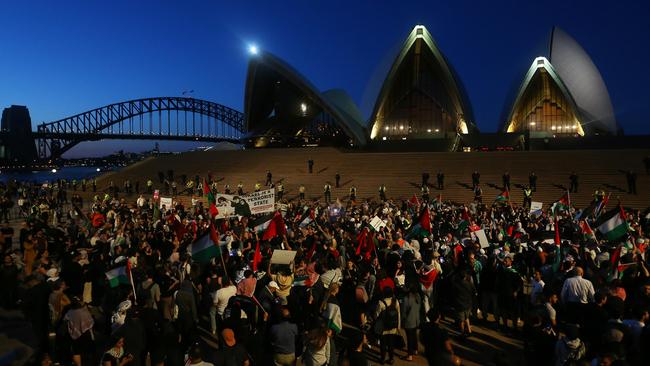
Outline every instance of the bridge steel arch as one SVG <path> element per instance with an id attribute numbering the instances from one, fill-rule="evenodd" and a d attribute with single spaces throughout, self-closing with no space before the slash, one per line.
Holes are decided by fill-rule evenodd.
<path id="1" fill-rule="evenodd" d="M 237 143 L 246 131 L 245 120 L 243 113 L 223 105 L 200 99 L 181 97 L 157 97 L 126 101 L 101 107 L 59 120 L 38 125 L 34 137 L 36 141 L 39 157 L 43 159 L 59 157 L 80 142 L 104 139 L 137 139 L 218 142 L 225 141 Z M 172 123 L 172 112 L 175 112 L 176 119 Z M 178 112 L 184 112 L 181 117 Z M 207 118 L 207 125 L 203 118 Z"/>

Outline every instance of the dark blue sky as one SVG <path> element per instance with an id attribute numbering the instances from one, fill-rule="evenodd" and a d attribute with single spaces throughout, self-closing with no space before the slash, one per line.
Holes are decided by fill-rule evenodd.
<path id="1" fill-rule="evenodd" d="M 509 90 L 543 48 L 553 24 L 562 27 L 586 49 L 601 72 L 610 92 L 619 123 L 630 134 L 649 133 L 646 108 L 650 95 L 650 77 L 646 67 L 650 56 L 650 11 L 645 1 L 355 1 L 135 1 L 14 1 L 1 4 L 0 16 L 0 106 L 23 104 L 29 107 L 34 122 L 50 121 L 107 104 L 140 97 L 180 95 L 183 90 L 195 89 L 194 96 L 242 109 L 248 43 L 254 43 L 286 60 L 322 90 L 339 87 L 348 91 L 367 117 L 376 95 L 372 85 L 383 79 L 381 72 L 392 59 L 397 48 L 415 24 L 420 23 L 427 27 L 464 82 L 480 129 L 486 132 L 495 131 Z"/>

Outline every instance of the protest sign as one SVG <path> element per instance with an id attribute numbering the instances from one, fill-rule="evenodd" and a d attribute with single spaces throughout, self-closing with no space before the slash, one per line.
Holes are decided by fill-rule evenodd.
<path id="1" fill-rule="evenodd" d="M 295 258 L 297 252 L 296 251 L 284 250 L 276 249 L 275 251 L 274 249 L 271 259 L 271 264 L 290 264 Z"/>
<path id="2" fill-rule="evenodd" d="M 481 230 L 474 231 L 473 233 L 479 240 L 481 248 L 486 248 L 490 245 L 486 235 L 483 229 L 479 229 Z"/>
<path id="3" fill-rule="evenodd" d="M 160 197 L 159 207 L 162 208 L 163 206 L 163 204 L 166 208 L 167 209 L 171 209 L 173 208 L 172 204 L 173 204 L 172 198 L 170 197 Z"/>
<path id="4" fill-rule="evenodd" d="M 382 220 L 377 216 L 376 216 L 370 221 L 370 225 L 374 230 L 375 231 L 379 231 L 381 228 L 386 226 L 386 222 Z"/>
<path id="5" fill-rule="evenodd" d="M 542 202 L 538 202 L 532 201 L 531 204 L 530 208 L 530 212 L 529 212 L 531 215 L 538 216 L 542 214 L 542 210 L 543 204 Z"/>

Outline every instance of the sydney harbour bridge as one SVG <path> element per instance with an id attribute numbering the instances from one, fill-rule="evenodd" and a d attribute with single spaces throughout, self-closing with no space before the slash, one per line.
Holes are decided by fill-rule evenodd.
<path id="1" fill-rule="evenodd" d="M 108 105 L 55 121 L 39 124 L 33 132 L 27 107 L 13 106 L 3 112 L 0 136 L 1 153 L 6 162 L 23 163 L 56 159 L 76 145 L 82 142 L 109 139 L 194 141 L 207 142 L 239 142 L 245 132 L 245 122 L 243 113 L 223 105 L 204 100 L 186 97 L 158 97 L 126 101 Z"/>

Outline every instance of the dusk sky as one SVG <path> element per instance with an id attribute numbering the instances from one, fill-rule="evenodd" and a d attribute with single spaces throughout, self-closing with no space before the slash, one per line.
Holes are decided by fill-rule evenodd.
<path id="1" fill-rule="evenodd" d="M 179 96 L 185 90 L 195 89 L 194 97 L 209 100 L 242 110 L 247 61 L 247 46 L 253 43 L 290 63 L 320 89 L 344 88 L 360 106 L 367 119 L 380 84 L 399 46 L 415 24 L 425 25 L 458 73 L 468 92 L 479 129 L 484 132 L 495 132 L 509 91 L 544 48 L 553 25 L 559 25 L 582 45 L 597 65 L 609 90 L 618 121 L 627 134 L 650 134 L 646 109 L 650 98 L 650 75 L 646 69 L 650 54 L 650 10 L 646 1 L 244 1 L 87 1 L 6 1 L 0 7 L 0 106 L 28 105 L 34 124 L 58 119 L 111 103 L 144 97 Z"/>

